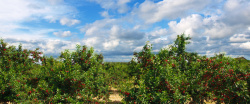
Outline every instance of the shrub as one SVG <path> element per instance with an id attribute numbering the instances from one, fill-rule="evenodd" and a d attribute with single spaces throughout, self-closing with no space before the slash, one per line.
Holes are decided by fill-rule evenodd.
<path id="1" fill-rule="evenodd" d="M 189 42 L 185 42 L 191 38 L 187 37 L 184 37 L 184 33 L 180 36 L 178 36 L 174 44 L 168 49 L 163 49 L 156 55 L 152 53 L 152 46 L 148 43 L 144 46 L 142 51 L 134 54 L 135 59 L 131 59 L 132 66 L 130 66 L 134 76 L 135 76 L 134 86 L 129 87 L 123 91 L 124 101 L 128 103 L 183 103 L 187 102 L 200 103 L 204 103 L 204 100 L 213 100 L 218 103 L 249 103 L 249 77 L 250 73 L 249 69 L 245 69 L 238 65 L 238 61 L 228 57 L 226 57 L 222 54 L 217 55 L 214 57 L 208 58 L 205 56 L 198 56 L 197 53 L 191 53 L 185 52 L 185 46 Z"/>
<path id="2" fill-rule="evenodd" d="M 101 98 L 108 99 L 109 95 L 108 91 L 107 72 L 103 68 L 103 58 L 101 54 L 95 54 L 93 48 L 87 49 L 86 45 L 81 48 L 78 44 L 76 52 L 71 53 L 67 50 L 61 53 L 61 57 L 58 59 L 64 61 L 58 61 L 51 57 L 41 57 L 42 52 L 38 52 L 38 47 L 35 51 L 23 49 L 23 51 L 21 44 L 17 50 L 14 46 L 7 47 L 7 43 L 5 43 L 1 39 L 0 52 L 1 63 L 0 70 L 1 74 L 0 75 L 0 99 L 5 102 L 8 101 L 16 102 L 21 103 L 19 102 L 35 103 L 39 102 L 48 103 L 60 103 L 58 102 L 67 103 L 74 103 L 79 102 L 88 103 L 96 101 Z M 38 62 L 41 61 L 41 64 Z"/>

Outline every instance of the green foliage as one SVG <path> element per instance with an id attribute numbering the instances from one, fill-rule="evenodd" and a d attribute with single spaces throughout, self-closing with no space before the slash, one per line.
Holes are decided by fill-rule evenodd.
<path id="1" fill-rule="evenodd" d="M 232 104 L 237 103 L 249 103 L 250 100 L 249 93 L 250 95 L 249 84 L 250 69 L 244 65 L 240 65 L 240 62 L 232 58 L 227 57 L 223 54 L 215 55 L 215 57 L 208 58 L 205 56 L 198 56 L 197 53 L 191 53 L 185 52 L 185 46 L 189 42 L 185 42 L 191 38 L 185 37 L 183 33 L 181 36 L 177 36 L 177 38 L 173 45 L 171 45 L 169 49 L 163 49 L 156 55 L 152 53 L 152 46 L 148 43 L 144 46 L 141 52 L 134 54 L 135 59 L 132 59 L 129 66 L 133 76 L 135 77 L 134 86 L 130 86 L 123 90 L 124 101 L 127 103 L 185 103 L 189 102 L 194 103 L 204 103 L 204 100 L 212 100 L 218 103 L 228 103 Z"/>
<path id="2" fill-rule="evenodd" d="M 125 63 L 103 62 L 103 55 L 94 53 L 94 49 L 78 45 L 76 47 L 76 51 L 70 52 L 68 49 L 61 53 L 60 57 L 56 59 L 52 57 L 41 56 L 42 54 L 39 49 L 31 50 L 22 49 L 22 45 L 19 45 L 17 49 L 13 46 L 7 46 L 8 44 L 1 40 L 0 49 L 0 102 L 5 102 L 10 101 L 16 103 L 95 103 L 104 103 L 109 101 L 110 87 L 116 87 L 124 98 L 123 103 L 136 103 L 140 104 L 157 103 L 163 104 L 170 103 L 204 103 L 204 100 L 212 100 L 218 104 L 223 102 L 227 104 L 244 103 L 250 103 L 250 64 L 249 60 L 235 59 L 225 56 L 225 54 L 219 54 L 209 58 L 205 56 L 200 56 L 196 53 L 190 53 L 185 51 L 186 46 L 190 37 L 187 37 L 183 34 L 178 36 L 173 45 L 166 49 L 161 49 L 157 55 L 152 52 L 152 46 L 148 41 L 140 53 L 135 52 L 131 62 Z M 105 101 L 100 101 L 101 98 Z"/>
<path id="3" fill-rule="evenodd" d="M 52 57 L 41 56 L 42 52 L 38 52 L 38 48 L 34 51 L 23 49 L 20 44 L 17 50 L 12 46 L 7 47 L 7 43 L 5 43 L 1 39 L 0 56 L 0 69 L 0 98 L 0 102 L 4 102 L 8 101 L 20 103 L 22 102 L 29 103 L 36 103 L 40 102 L 45 103 L 74 103 L 78 102 L 87 103 L 94 102 L 101 98 L 108 100 L 109 94 L 108 92 L 109 88 L 107 79 L 108 77 L 107 71 L 103 67 L 103 58 L 101 54 L 95 54 L 93 48 L 88 49 L 84 46 L 80 49 L 81 46 L 77 45 L 77 51 L 71 53 L 67 50 L 61 53 L 60 58 L 56 60 Z M 41 65 L 38 64 L 40 59 Z M 30 55 L 33 58 L 29 58 Z"/>
<path id="4" fill-rule="evenodd" d="M 128 73 L 129 73 L 127 69 L 128 69 L 128 63 L 122 62 L 105 62 L 104 64 L 104 68 L 105 68 L 109 75 L 108 82 L 109 80 L 110 86 L 117 88 L 121 88 L 125 81 L 126 83 L 127 79 L 128 81 L 130 77 Z"/>

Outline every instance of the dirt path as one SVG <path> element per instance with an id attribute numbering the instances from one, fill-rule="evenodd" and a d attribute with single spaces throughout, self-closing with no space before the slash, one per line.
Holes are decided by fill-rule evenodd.
<path id="1" fill-rule="evenodd" d="M 121 93 L 115 88 L 111 87 L 109 91 L 110 93 L 109 101 L 110 100 L 112 101 L 105 104 L 124 104 L 121 102 L 123 98 L 119 95 Z M 205 104 L 215 104 L 215 102 L 209 101 L 205 101 Z M 0 104 L 14 104 L 9 102 L 2 103 L 4 102 L 0 102 Z M 186 104 L 188 104 L 187 102 Z"/>
<path id="2" fill-rule="evenodd" d="M 111 92 L 109 99 L 112 101 L 107 103 L 108 104 L 122 104 L 121 100 L 123 99 L 119 94 L 120 92 L 116 89 L 112 87 L 111 86 L 110 94 Z M 210 101 L 206 101 L 206 99 L 204 103 L 207 104 L 215 104 L 217 103 Z M 187 104 L 189 104 L 188 102 Z"/>
<path id="3" fill-rule="evenodd" d="M 111 86 L 110 95 L 109 99 L 113 102 L 109 102 L 108 104 L 112 104 L 110 103 L 117 104 L 123 104 L 121 102 L 122 98 L 119 94 L 120 92 L 116 89 L 112 87 Z"/>

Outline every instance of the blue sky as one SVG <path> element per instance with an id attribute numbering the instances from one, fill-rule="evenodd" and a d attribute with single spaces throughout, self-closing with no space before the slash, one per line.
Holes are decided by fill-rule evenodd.
<path id="1" fill-rule="evenodd" d="M 85 45 L 90 47 L 94 47 L 96 53 L 103 53 L 105 61 L 130 61 L 134 51 L 140 51 L 147 41 L 153 44 L 153 51 L 158 52 L 161 48 L 165 48 L 172 43 L 179 34 L 184 33 L 192 37 L 191 43 L 187 47 L 187 51 L 192 52 L 196 52 L 201 55 L 213 56 L 216 53 L 223 52 L 232 57 L 238 57 L 242 56 L 250 60 L 250 0 L 161 0 L 0 0 L 0 37 L 10 44 L 17 46 L 21 43 L 23 48 L 30 49 L 40 48 L 46 56 L 58 57 L 61 51 L 66 49 L 75 50 L 76 44 Z"/>

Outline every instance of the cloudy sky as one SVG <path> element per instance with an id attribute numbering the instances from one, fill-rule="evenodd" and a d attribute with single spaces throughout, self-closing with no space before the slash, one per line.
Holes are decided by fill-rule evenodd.
<path id="1" fill-rule="evenodd" d="M 17 46 L 21 43 L 23 48 L 30 49 L 40 48 L 46 56 L 58 57 L 61 51 L 64 51 L 65 49 L 74 50 L 77 44 L 94 47 L 96 53 L 103 53 L 105 61 L 130 61 L 134 51 L 140 51 L 147 41 L 153 44 L 153 48 L 154 52 L 158 52 L 162 48 L 166 47 L 174 42 L 177 36 L 182 33 L 189 34 L 192 38 L 191 43 L 187 47 L 187 52 L 196 52 L 202 55 L 213 56 L 214 53 L 225 52 L 228 56 L 235 57 L 243 56 L 250 60 L 250 0 L 0 0 L 0 37 L 10 44 Z"/>

